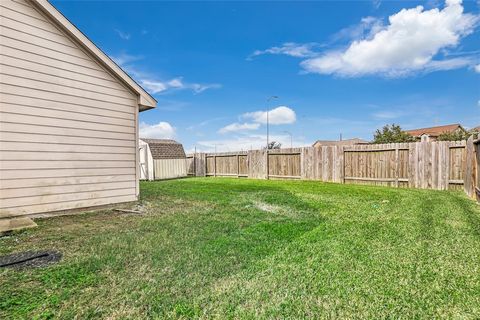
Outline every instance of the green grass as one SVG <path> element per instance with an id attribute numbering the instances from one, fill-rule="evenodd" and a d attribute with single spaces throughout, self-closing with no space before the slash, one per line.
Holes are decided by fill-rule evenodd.
<path id="1" fill-rule="evenodd" d="M 38 220 L 39 227 L 0 238 L 0 255 L 30 249 L 57 249 L 65 253 L 60 264 L 41 269 L 19 271 L 0 269 L 0 319 L 94 318 L 109 319 L 193 318 L 244 319 L 273 318 L 406 318 L 453 318 L 480 319 L 480 207 L 461 193 L 330 184 L 315 182 L 199 178 L 170 181 L 141 183 L 141 202 L 146 209 L 145 215 L 124 214 L 108 211 Z"/>

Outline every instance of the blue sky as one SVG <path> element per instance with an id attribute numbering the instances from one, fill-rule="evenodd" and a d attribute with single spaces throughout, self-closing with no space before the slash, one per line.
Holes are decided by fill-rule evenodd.
<path id="1" fill-rule="evenodd" d="M 340 133 L 346 138 L 359 137 L 371 140 L 374 130 L 387 123 L 397 123 L 406 129 L 459 122 L 467 127 L 480 125 L 480 39 L 479 2 L 454 0 L 440 1 L 373 1 L 259 2 L 51 1 L 58 9 L 159 100 L 157 109 L 141 113 L 141 134 L 152 137 L 174 138 L 184 143 L 187 150 L 232 150 L 255 148 L 264 145 L 266 140 L 265 109 L 271 109 L 270 140 L 278 140 L 288 147 L 292 136 L 294 145 L 308 145 L 318 139 L 338 139 Z M 273 94 L 279 98 L 267 101 Z"/>

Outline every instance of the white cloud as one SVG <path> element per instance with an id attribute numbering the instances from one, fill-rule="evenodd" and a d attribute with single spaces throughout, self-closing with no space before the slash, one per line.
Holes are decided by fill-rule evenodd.
<path id="1" fill-rule="evenodd" d="M 474 68 L 475 72 L 480 73 L 480 64 L 477 64 Z"/>
<path id="2" fill-rule="evenodd" d="M 143 57 L 139 55 L 131 55 L 124 52 L 121 53 L 115 56 L 110 56 L 110 58 L 116 62 L 119 66 L 123 66 L 132 62 L 137 61 L 143 59 Z"/>
<path id="3" fill-rule="evenodd" d="M 142 86 L 148 91 L 153 94 L 161 93 L 170 89 L 181 89 L 185 87 L 185 86 L 181 78 L 175 78 L 170 80 L 164 81 L 151 80 L 147 78 L 140 78 L 139 81 Z"/>
<path id="4" fill-rule="evenodd" d="M 218 132 L 222 134 L 234 132 L 243 131 L 256 130 L 260 127 L 260 123 L 232 123 L 220 129 Z"/>
<path id="5" fill-rule="evenodd" d="M 221 85 L 216 83 L 210 84 L 202 84 L 194 83 L 192 84 L 187 84 L 186 87 L 192 89 L 196 94 L 201 93 L 208 89 L 218 89 L 222 87 Z"/>
<path id="6" fill-rule="evenodd" d="M 124 32 L 118 29 L 114 29 L 114 30 L 117 34 L 118 36 L 124 40 L 129 40 L 131 38 L 131 34 L 129 33 Z"/>
<path id="7" fill-rule="evenodd" d="M 166 81 L 152 80 L 148 78 L 139 78 L 138 80 L 141 85 L 148 91 L 153 94 L 163 93 L 166 91 L 174 89 L 188 89 L 192 90 L 196 94 L 201 93 L 208 89 L 220 88 L 222 86 L 219 84 L 210 84 L 188 83 L 184 82 L 181 77 L 177 77 Z"/>
<path id="8" fill-rule="evenodd" d="M 288 42 L 280 46 L 274 47 L 264 50 L 258 50 L 254 51 L 254 53 L 249 56 L 249 60 L 250 59 L 256 56 L 267 54 L 277 54 L 275 55 L 281 54 L 300 58 L 311 57 L 315 55 L 313 48 L 318 45 L 314 43 L 299 44 L 292 42 Z"/>
<path id="9" fill-rule="evenodd" d="M 151 125 L 144 122 L 141 122 L 139 126 L 139 136 L 142 138 L 147 138 L 170 139 L 174 139 L 176 132 L 175 128 L 171 126 L 169 122 L 160 122 L 156 124 Z"/>
<path id="10" fill-rule="evenodd" d="M 279 124 L 290 124 L 296 122 L 296 115 L 295 111 L 290 108 L 286 106 L 280 106 L 274 109 L 268 111 L 268 115 L 269 123 L 274 125 Z M 251 112 L 243 114 L 242 118 L 251 120 L 257 123 L 265 124 L 267 121 L 267 111 L 257 111 L 255 112 Z"/>
<path id="11" fill-rule="evenodd" d="M 389 25 L 378 30 L 369 38 L 352 42 L 346 50 L 329 52 L 317 57 L 305 60 L 300 64 L 308 72 L 324 74 L 334 74 L 342 76 L 359 76 L 373 74 L 377 74 L 389 76 L 404 76 L 416 71 L 424 71 L 428 72 L 456 68 L 464 66 L 470 62 L 466 60 L 453 59 L 441 61 L 432 60 L 441 49 L 450 48 L 457 46 L 461 38 L 473 32 L 479 18 L 471 14 L 464 14 L 461 0 L 447 0 L 443 11 L 436 8 L 426 11 L 421 5 L 411 9 L 403 9 L 399 12 L 389 17 Z"/>

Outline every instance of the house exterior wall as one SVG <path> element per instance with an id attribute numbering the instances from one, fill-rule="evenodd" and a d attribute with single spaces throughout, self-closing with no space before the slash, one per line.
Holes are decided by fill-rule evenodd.
<path id="1" fill-rule="evenodd" d="M 138 195 L 138 96 L 104 68 L 63 30 L 52 22 L 27 0 L 2 0 L 0 4 L 0 212 L 0 218 L 103 205 L 136 200 Z"/>

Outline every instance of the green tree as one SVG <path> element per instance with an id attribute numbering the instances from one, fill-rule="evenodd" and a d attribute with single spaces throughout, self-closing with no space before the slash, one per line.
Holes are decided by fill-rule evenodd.
<path id="1" fill-rule="evenodd" d="M 477 134 L 477 130 L 473 129 L 469 131 L 467 131 L 463 129 L 460 129 L 454 132 L 445 132 L 439 135 L 437 139 L 439 141 L 455 141 L 466 140 L 472 135 Z"/>
<path id="2" fill-rule="evenodd" d="M 269 150 L 280 149 L 282 145 L 280 142 L 274 141 L 270 141 L 272 142 L 269 142 L 267 149 Z"/>
<path id="3" fill-rule="evenodd" d="M 415 138 L 402 130 L 400 126 L 395 124 L 390 125 L 385 125 L 381 130 L 377 129 L 374 135 L 373 143 L 379 144 L 388 143 L 415 142 Z"/>

